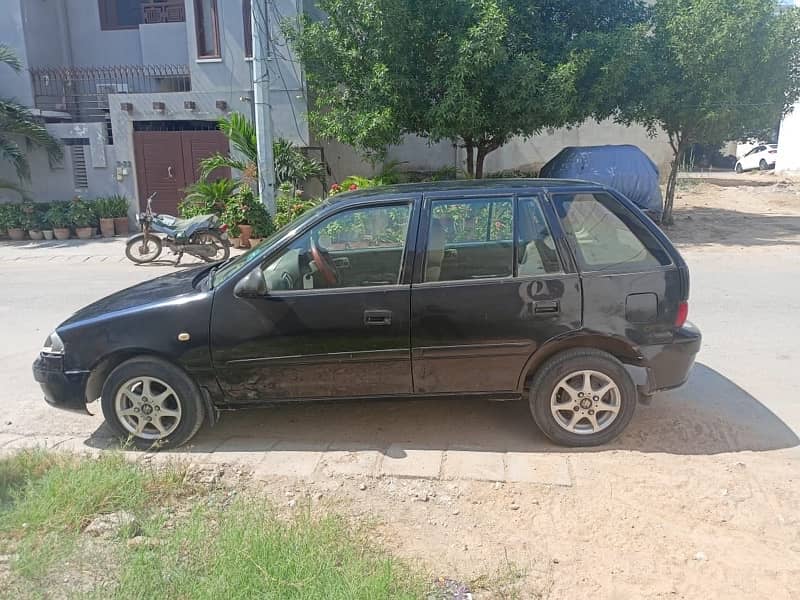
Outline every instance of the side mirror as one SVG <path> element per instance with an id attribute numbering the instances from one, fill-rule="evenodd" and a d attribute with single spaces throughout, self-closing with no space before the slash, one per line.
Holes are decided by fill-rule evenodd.
<path id="1" fill-rule="evenodd" d="M 259 297 L 267 295 L 268 291 L 268 286 L 262 270 L 259 268 L 255 268 L 247 275 L 238 281 L 234 289 L 234 294 L 238 297 Z"/>

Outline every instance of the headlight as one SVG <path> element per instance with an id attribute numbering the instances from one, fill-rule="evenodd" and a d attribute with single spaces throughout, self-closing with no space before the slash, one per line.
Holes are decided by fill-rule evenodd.
<path id="1" fill-rule="evenodd" d="M 42 352 L 48 354 L 64 354 L 64 345 L 61 339 L 55 331 L 48 336 L 43 345 Z"/>

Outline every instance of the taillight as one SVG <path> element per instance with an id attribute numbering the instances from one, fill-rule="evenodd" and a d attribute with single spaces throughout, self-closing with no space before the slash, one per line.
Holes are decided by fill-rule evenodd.
<path id="1" fill-rule="evenodd" d="M 224 223 L 220 225 L 219 230 L 221 233 L 225 233 L 228 231 L 228 227 L 226 223 L 225 225 Z"/>
<path id="2" fill-rule="evenodd" d="M 688 306 L 688 302 L 684 301 L 679 303 L 677 312 L 675 320 L 675 326 L 678 328 L 682 327 L 685 323 L 688 317 L 688 312 L 689 308 Z"/>
<path id="3" fill-rule="evenodd" d="M 777 150 L 771 150 L 767 153 L 772 154 L 777 154 Z"/>

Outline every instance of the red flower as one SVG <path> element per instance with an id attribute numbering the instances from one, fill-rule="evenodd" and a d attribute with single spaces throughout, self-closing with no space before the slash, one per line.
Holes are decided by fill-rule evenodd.
<path id="1" fill-rule="evenodd" d="M 330 190 L 337 192 L 342 190 L 341 185 L 337 184 L 339 183 L 334 183 L 333 185 L 332 183 Z"/>
<path id="2" fill-rule="evenodd" d="M 358 189 L 358 185 L 354 183 L 351 183 L 348 189 L 351 191 L 357 190 Z"/>

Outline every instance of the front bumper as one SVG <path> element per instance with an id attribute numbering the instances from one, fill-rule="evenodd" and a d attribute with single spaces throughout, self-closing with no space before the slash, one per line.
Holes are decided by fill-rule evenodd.
<path id="1" fill-rule="evenodd" d="M 702 336 L 699 330 L 692 324 L 688 322 L 677 331 L 672 342 L 667 344 L 643 346 L 640 348 L 648 371 L 647 383 L 643 392 L 647 394 L 651 394 L 657 391 L 675 388 L 684 384 L 688 378 L 690 372 L 701 346 Z"/>
<path id="2" fill-rule="evenodd" d="M 63 356 L 42 354 L 34 362 L 32 367 L 34 379 L 39 383 L 42 389 L 47 403 L 58 408 L 75 411 L 86 412 L 86 385 L 89 375 L 89 371 L 64 371 Z"/>

